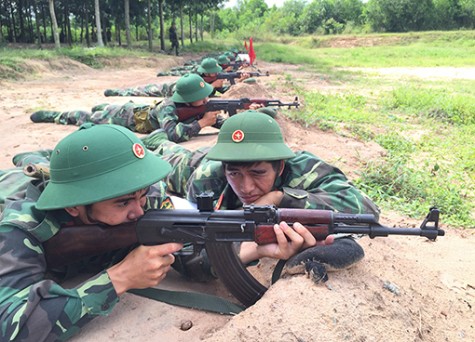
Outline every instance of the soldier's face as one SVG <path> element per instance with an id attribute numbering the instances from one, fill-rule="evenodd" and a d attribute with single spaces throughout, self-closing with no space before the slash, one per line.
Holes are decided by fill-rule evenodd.
<path id="1" fill-rule="evenodd" d="M 274 182 L 277 176 L 278 171 L 275 170 L 271 163 L 267 162 L 261 162 L 246 166 L 236 166 L 227 164 L 225 168 L 225 174 L 228 182 L 237 196 L 243 204 L 251 204 L 255 202 L 260 198 L 273 190 Z"/>
<path id="2" fill-rule="evenodd" d="M 146 194 L 149 188 L 138 191 L 134 193 L 103 201 L 87 206 L 79 206 L 72 208 L 67 208 L 68 212 L 79 219 L 85 224 L 93 224 L 100 223 L 110 225 L 116 225 L 128 222 L 132 222 L 138 220 L 144 213 L 143 209 L 146 203 Z"/>

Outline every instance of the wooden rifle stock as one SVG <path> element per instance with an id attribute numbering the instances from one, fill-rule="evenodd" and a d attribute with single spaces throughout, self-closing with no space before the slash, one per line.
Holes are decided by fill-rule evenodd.
<path id="1" fill-rule="evenodd" d="M 107 227 L 96 225 L 73 226 L 69 227 L 62 227 L 57 234 L 50 239 L 43 243 L 47 264 L 49 268 L 56 268 L 79 261 L 84 258 L 96 256 L 107 252 L 129 247 L 137 243 L 136 222 L 126 223 L 116 226 Z"/>

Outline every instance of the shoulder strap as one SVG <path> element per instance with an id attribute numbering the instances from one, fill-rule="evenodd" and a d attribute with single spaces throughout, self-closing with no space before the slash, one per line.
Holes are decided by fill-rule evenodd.
<path id="1" fill-rule="evenodd" d="M 145 289 L 136 289 L 130 290 L 127 292 L 137 295 L 169 304 L 189 308 L 228 315 L 236 315 L 245 309 L 245 307 L 231 302 L 221 297 L 200 293 L 193 292 L 173 291 L 154 288 L 147 288 Z"/>

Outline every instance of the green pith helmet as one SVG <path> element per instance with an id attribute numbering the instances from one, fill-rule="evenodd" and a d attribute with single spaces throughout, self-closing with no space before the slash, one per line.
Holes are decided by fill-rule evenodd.
<path id="1" fill-rule="evenodd" d="M 198 73 L 208 73 L 206 74 L 213 73 L 218 73 L 222 71 L 222 69 L 217 60 L 213 58 L 204 58 L 197 70 Z"/>
<path id="2" fill-rule="evenodd" d="M 214 88 L 209 84 L 204 81 L 202 77 L 197 74 L 189 73 L 181 77 L 176 83 L 175 87 L 175 91 L 171 98 L 173 102 L 182 103 L 189 103 L 197 101 L 203 99 L 207 97 L 213 92 Z"/>
<path id="3" fill-rule="evenodd" d="M 223 54 L 227 57 L 232 61 L 235 60 L 235 56 L 232 52 L 228 51 L 227 51 Z"/>
<path id="4" fill-rule="evenodd" d="M 285 143 L 278 123 L 270 116 L 253 110 L 249 110 L 232 116 L 225 121 L 219 132 L 216 145 L 212 147 L 207 156 L 208 159 L 228 162 L 238 162 L 271 161 L 293 158 L 295 155 Z"/>
<path id="5" fill-rule="evenodd" d="M 50 181 L 38 199 L 36 207 L 41 210 L 47 210 L 64 208 L 90 204 L 129 194 L 149 186 L 165 177 L 171 170 L 171 166 L 159 157 L 146 150 L 141 141 L 134 133 L 122 126 L 105 124 L 97 125 L 89 123 L 83 125 L 76 131 L 60 141 L 52 152 L 50 167 Z"/>
<path id="6" fill-rule="evenodd" d="M 218 57 L 218 61 L 217 59 L 219 65 L 229 65 L 230 63 L 230 62 L 229 58 L 225 55 L 223 54 Z"/>

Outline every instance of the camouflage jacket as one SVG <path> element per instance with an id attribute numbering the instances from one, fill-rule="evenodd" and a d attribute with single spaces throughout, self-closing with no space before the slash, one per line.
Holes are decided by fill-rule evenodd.
<path id="1" fill-rule="evenodd" d="M 24 177 L 18 177 L 18 185 L 23 191 L 13 199 L 7 198 L 0 222 L 0 341 L 48 341 L 65 340 L 78 332 L 81 327 L 95 317 L 108 314 L 119 300 L 105 269 L 115 263 L 123 259 L 130 249 L 124 249 L 85 260 L 61 269 L 50 269 L 46 263 L 42 244 L 54 235 L 61 227 L 72 224 L 72 218 L 65 210 L 40 211 L 35 208 L 35 203 L 42 190 L 44 183 L 40 180 L 30 180 L 26 185 Z M 162 181 L 152 186 L 148 194 L 146 209 L 164 207 L 171 208 L 171 203 L 165 194 L 166 188 Z M 80 272 L 93 272 L 97 274 L 74 287 L 65 288 L 59 283 L 78 274 Z"/>
<path id="2" fill-rule="evenodd" d="M 325 162 L 309 152 L 301 151 L 296 153 L 296 157 L 286 160 L 282 175 L 276 179 L 273 189 L 283 191 L 284 195 L 279 207 L 286 208 L 326 209 L 348 213 L 365 213 L 374 214 L 379 218 L 379 208 L 364 194 L 355 187 L 339 169 Z M 180 196 L 186 197 L 189 201 L 196 202 L 196 196 L 204 192 L 213 192 L 213 197 L 216 209 L 234 209 L 241 208 L 242 204 L 227 182 L 223 170 L 222 163 L 218 161 L 211 161 L 205 158 L 206 150 L 202 149 L 192 152 L 179 145 L 169 143 L 165 143 L 154 153 L 159 153 L 169 162 L 173 165 L 173 170 L 167 179 L 168 186 Z"/>
<path id="3" fill-rule="evenodd" d="M 167 134 L 169 140 L 177 143 L 190 140 L 192 137 L 197 136 L 201 129 L 201 128 L 198 122 L 198 118 L 194 117 L 181 122 L 178 117 L 177 112 L 177 107 L 181 104 L 177 104 L 170 99 L 172 98 L 167 98 L 162 103 L 151 110 L 149 116 L 149 120 L 158 122 L 160 127 L 164 129 Z"/>

